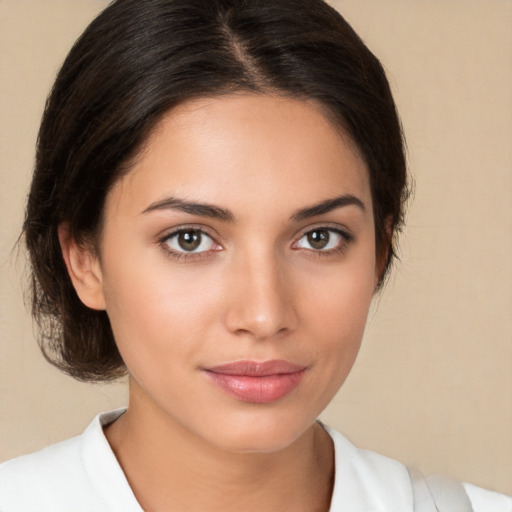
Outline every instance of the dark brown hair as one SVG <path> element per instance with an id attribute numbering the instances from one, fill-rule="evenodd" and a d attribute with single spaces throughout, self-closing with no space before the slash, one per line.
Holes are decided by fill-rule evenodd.
<path id="1" fill-rule="evenodd" d="M 67 273 L 58 239 L 58 226 L 66 222 L 72 238 L 80 242 L 93 240 L 100 228 L 105 196 L 115 181 L 129 169 L 129 165 L 156 124 L 173 107 L 190 99 L 239 91 L 280 94 L 296 98 L 317 100 L 357 145 L 368 166 L 375 216 L 377 257 L 384 262 L 382 276 L 386 273 L 394 255 L 388 227 L 395 233 L 402 224 L 407 185 L 402 132 L 386 76 L 379 62 L 339 13 L 320 0 L 115 0 L 92 22 L 72 48 L 57 77 L 46 106 L 39 134 L 35 169 L 27 206 L 24 231 L 32 265 L 33 314 L 40 326 L 40 345 L 48 361 L 80 380 L 111 380 L 125 373 L 125 367 L 117 349 L 106 312 L 88 309 L 78 298 Z"/>

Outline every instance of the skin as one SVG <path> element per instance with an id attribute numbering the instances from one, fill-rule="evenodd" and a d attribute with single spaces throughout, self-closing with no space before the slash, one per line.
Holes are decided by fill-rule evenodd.
<path id="1" fill-rule="evenodd" d="M 97 253 L 74 243 L 61 228 L 62 249 L 74 286 L 85 305 L 108 312 L 118 347 L 130 372 L 130 401 L 128 411 L 106 430 L 106 435 L 138 499 L 145 510 L 283 510 L 328 510 L 333 480 L 333 451 L 331 439 L 315 421 L 345 380 L 357 355 L 378 276 L 373 212 L 367 167 L 351 140 L 332 124 L 316 103 L 274 96 L 244 94 L 200 99 L 181 105 L 164 117 L 150 137 L 130 172 L 115 183 L 107 198 L 104 225 Z M 307 367 L 299 386 L 287 395 L 269 403 L 249 403 L 228 395 L 205 376 L 205 368 L 240 360 L 263 361 L 281 359 Z M 160 203 L 169 198 L 215 206 L 229 212 L 230 220 L 183 211 Z M 200 252 L 186 253 L 173 235 L 179 227 L 204 231 Z M 296 213 L 340 196 L 356 198 L 360 203 L 341 204 L 327 212 L 298 218 Z M 321 228 L 330 238 L 327 250 L 315 248 L 306 234 Z"/>

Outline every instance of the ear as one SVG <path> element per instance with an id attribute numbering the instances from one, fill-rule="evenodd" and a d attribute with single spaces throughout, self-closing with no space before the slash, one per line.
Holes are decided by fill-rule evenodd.
<path id="1" fill-rule="evenodd" d="M 378 258 L 376 263 L 375 282 L 375 290 L 379 287 L 385 271 L 392 244 L 394 223 L 393 217 L 390 215 L 384 220 L 384 225 L 386 233 L 386 246 L 382 253 L 378 255 Z"/>
<path id="2" fill-rule="evenodd" d="M 104 310 L 106 307 L 103 290 L 103 285 L 102 274 L 99 259 L 93 250 L 85 244 L 81 244 L 71 237 L 68 224 L 61 224 L 58 229 L 59 240 L 63 257 L 71 280 L 76 292 L 83 304 L 92 309 L 99 310 Z"/>

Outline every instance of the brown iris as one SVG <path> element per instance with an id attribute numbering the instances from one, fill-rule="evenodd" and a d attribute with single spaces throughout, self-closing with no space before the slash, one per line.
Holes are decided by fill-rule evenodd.
<path id="1" fill-rule="evenodd" d="M 202 237 L 201 232 L 193 230 L 183 231 L 179 233 L 177 237 L 178 239 L 177 241 L 180 247 L 185 251 L 194 251 L 200 246 Z"/>
<path id="2" fill-rule="evenodd" d="M 318 229 L 308 233 L 307 236 L 308 243 L 315 249 L 324 249 L 328 245 L 330 238 L 330 234 L 328 230 L 324 229 Z"/>

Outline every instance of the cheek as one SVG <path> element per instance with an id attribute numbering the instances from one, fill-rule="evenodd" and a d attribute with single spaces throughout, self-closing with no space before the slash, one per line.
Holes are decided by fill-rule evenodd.
<path id="1" fill-rule="evenodd" d="M 198 354 L 201 342 L 205 337 L 205 332 L 215 317 L 215 297 L 208 287 L 203 288 L 201 284 L 205 282 L 205 276 L 191 276 L 181 272 L 169 272 L 170 266 L 164 257 L 159 261 L 145 262 L 131 254 L 132 258 L 109 267 L 104 274 L 104 288 L 108 314 L 116 341 L 122 356 L 130 371 L 135 367 L 152 367 L 155 361 L 169 361 L 181 356 L 193 359 Z"/>
<path id="2" fill-rule="evenodd" d="M 375 259 L 371 250 L 355 252 L 351 259 L 341 264 L 332 270 L 328 268 L 319 275 L 313 275 L 309 285 L 305 285 L 303 292 L 309 308 L 315 309 L 315 316 L 323 320 L 317 324 L 331 330 L 337 330 L 341 333 L 351 329 L 361 329 L 361 324 L 364 328 L 369 307 L 372 300 L 375 286 Z"/>
<path id="3" fill-rule="evenodd" d="M 349 375 L 359 350 L 365 327 L 369 308 L 373 296 L 374 267 L 370 258 L 364 263 L 364 255 L 358 261 L 357 265 L 339 265 L 316 275 L 311 279 L 301 279 L 302 299 L 300 303 L 301 319 L 300 347 L 314 362 L 309 378 L 308 394 L 302 400 L 309 405 L 316 416 L 327 406 Z"/>
<path id="4" fill-rule="evenodd" d="M 357 263 L 339 267 L 336 271 L 329 274 L 311 284 L 309 291 L 305 295 L 303 306 L 304 310 L 309 311 L 307 315 L 310 322 L 311 336 L 315 341 L 316 349 L 321 356 L 332 373 L 340 372 L 343 379 L 351 368 L 360 346 L 366 324 L 368 312 L 373 296 L 375 284 L 375 258 L 363 254 Z"/>

